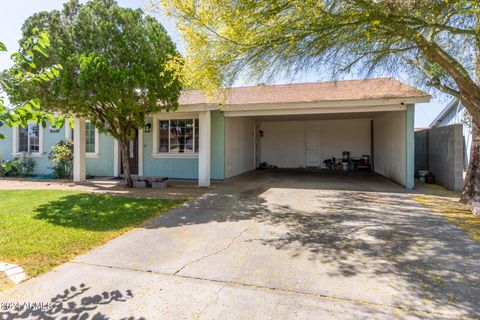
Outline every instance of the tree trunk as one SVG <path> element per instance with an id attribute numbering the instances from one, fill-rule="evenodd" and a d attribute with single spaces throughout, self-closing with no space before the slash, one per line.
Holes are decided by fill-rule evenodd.
<path id="1" fill-rule="evenodd" d="M 465 179 L 464 187 L 461 198 L 460 202 L 467 204 L 472 204 L 472 202 L 480 202 L 480 136 L 480 128 L 472 120 L 472 141 L 470 158 L 467 173 Z"/>
<path id="2" fill-rule="evenodd" d="M 475 114 L 471 114 L 472 118 L 471 124 L 472 128 L 472 142 L 471 146 L 469 164 L 465 178 L 464 187 L 460 201 L 461 202 L 467 204 L 472 205 L 476 202 L 480 201 L 480 125 L 480 120 Z M 475 79 L 478 85 L 480 82 L 480 39 L 477 34 L 475 41 L 476 46 L 475 57 Z M 480 30 L 480 15 L 477 15 L 476 20 L 476 29 Z M 464 101 L 464 106 L 468 109 Z"/>
<path id="3" fill-rule="evenodd" d="M 122 161 L 123 171 L 123 175 L 124 187 L 127 188 L 131 188 L 133 185 L 133 183 L 131 175 L 131 171 L 129 153 L 129 141 L 125 141 L 121 140 L 123 141 L 119 141 L 120 150 L 121 150 Z"/>

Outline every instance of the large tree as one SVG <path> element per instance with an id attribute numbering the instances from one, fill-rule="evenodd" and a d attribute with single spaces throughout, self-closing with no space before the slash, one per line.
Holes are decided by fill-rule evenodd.
<path id="1" fill-rule="evenodd" d="M 64 5 L 63 10 L 37 13 L 25 21 L 23 28 L 24 37 L 29 37 L 31 28 L 45 29 L 51 36 L 51 45 L 47 51 L 48 57 L 40 56 L 33 61 L 37 66 L 50 65 L 54 63 L 63 65 L 63 71 L 57 79 L 39 85 L 24 91 L 22 95 L 31 95 L 38 96 L 48 110 L 88 119 L 101 132 L 108 133 L 118 141 L 121 151 L 125 186 L 132 187 L 130 162 L 128 149 L 130 140 L 134 139 L 137 129 L 144 127 L 147 115 L 162 110 L 171 110 L 177 108 L 181 87 L 179 67 L 182 61 L 172 41 L 161 24 L 154 18 L 144 14 L 140 9 L 136 10 L 121 7 L 113 0 L 93 0 L 81 5 L 78 0 L 72 0 Z"/>
<path id="2" fill-rule="evenodd" d="M 478 81 L 480 74 L 480 2 L 461 0 L 280 0 L 261 1 L 239 0 L 163 0 L 163 4 L 169 13 L 177 20 L 187 44 L 187 70 L 195 84 L 208 89 L 230 85 L 240 74 L 262 78 L 297 71 L 330 71 L 334 77 L 351 72 L 364 76 L 376 72 L 393 74 L 402 73 L 424 84 L 459 98 L 473 118 L 473 140 L 470 164 L 462 197 L 463 202 L 480 201 L 480 168 L 479 164 L 480 138 L 480 88 Z"/>

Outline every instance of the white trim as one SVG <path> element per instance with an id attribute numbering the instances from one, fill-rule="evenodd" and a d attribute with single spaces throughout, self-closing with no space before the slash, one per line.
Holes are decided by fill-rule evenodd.
<path id="1" fill-rule="evenodd" d="M 286 109 L 290 110 L 299 109 L 318 109 L 329 108 L 350 107 L 373 106 L 386 106 L 406 104 L 425 103 L 430 102 L 431 97 L 427 96 L 422 97 L 402 98 L 370 99 L 335 100 L 310 102 L 283 102 L 273 103 L 251 104 L 226 104 L 223 106 L 214 103 L 210 104 L 182 105 L 173 113 L 194 112 L 198 112 L 211 110 L 230 111 L 256 111 L 265 110 Z"/>
<path id="2" fill-rule="evenodd" d="M 86 176 L 85 145 L 85 120 L 82 118 L 74 118 L 74 148 L 73 171 L 73 178 L 74 182 L 81 182 L 86 180 Z"/>
<path id="3" fill-rule="evenodd" d="M 144 140 L 143 133 L 143 128 L 139 128 L 141 129 L 138 129 L 138 138 L 137 142 L 138 148 L 138 174 L 139 176 L 143 176 L 144 173 L 143 162 L 144 145 L 143 140 Z"/>
<path id="4" fill-rule="evenodd" d="M 70 125 L 69 121 L 65 121 L 64 127 L 65 129 L 65 139 L 68 140 L 72 140 L 73 136 L 72 138 L 72 129 Z"/>
<path id="5" fill-rule="evenodd" d="M 227 117 L 259 116 L 278 115 L 293 115 L 316 114 L 325 114 L 344 113 L 367 112 L 399 111 L 406 110 L 406 105 L 394 105 L 390 106 L 377 106 L 355 107 L 357 108 L 349 107 L 348 108 L 342 107 L 334 107 L 319 109 L 320 108 L 292 109 L 283 109 L 259 110 L 255 110 L 233 111 L 224 110 L 224 116 Z"/>
<path id="6" fill-rule="evenodd" d="M 211 111 L 205 111 L 199 114 L 199 149 L 198 172 L 198 185 L 201 187 L 208 187 L 210 184 L 211 174 L 210 169 L 211 171 Z"/>
<path id="7" fill-rule="evenodd" d="M 14 127 L 12 131 L 13 131 L 12 138 L 12 155 L 16 155 L 17 154 L 18 146 L 18 127 Z"/>
<path id="8" fill-rule="evenodd" d="M 119 177 L 120 175 L 120 162 L 119 145 L 118 141 L 114 138 L 113 153 L 113 176 L 115 177 Z"/>
<path id="9" fill-rule="evenodd" d="M 176 158 L 180 159 L 184 158 L 189 159 L 193 159 L 198 158 L 198 153 L 155 153 L 157 154 L 152 154 L 152 157 L 155 158 Z"/>
<path id="10" fill-rule="evenodd" d="M 87 158 L 99 158 L 99 132 L 97 128 L 95 126 L 95 151 L 93 152 L 85 152 L 86 159 Z M 86 123 L 91 123 L 91 121 L 89 120 L 85 120 L 85 131 L 86 129 Z M 85 133 L 85 138 L 86 136 L 86 131 Z"/>
<path id="11" fill-rule="evenodd" d="M 44 128 L 39 124 L 32 121 L 31 121 L 26 125 L 33 123 L 37 125 L 38 126 L 39 138 L 39 151 L 37 152 L 19 152 L 18 149 L 19 145 L 19 140 L 18 131 L 20 127 L 20 126 L 13 127 L 12 142 L 12 156 L 21 156 L 38 157 L 42 157 L 44 156 L 43 151 L 43 135 L 45 128 Z"/>
<path id="12" fill-rule="evenodd" d="M 40 153 L 36 152 L 32 153 L 22 152 L 12 152 L 11 155 L 15 157 L 23 157 L 30 158 L 28 157 L 34 158 L 43 157 L 44 155 Z"/>
<path id="13" fill-rule="evenodd" d="M 152 158 L 198 158 L 198 150 L 195 150 L 195 120 L 200 118 L 198 113 L 166 113 L 164 114 L 158 113 L 153 115 L 152 116 L 152 144 L 153 142 L 152 151 Z M 159 152 L 159 120 L 180 120 L 182 119 L 189 119 L 193 120 L 194 129 L 193 136 L 193 146 L 194 152 L 188 153 L 161 152 Z M 170 148 L 170 137 L 169 139 L 169 150 Z M 170 135 L 170 129 L 169 132 Z"/>

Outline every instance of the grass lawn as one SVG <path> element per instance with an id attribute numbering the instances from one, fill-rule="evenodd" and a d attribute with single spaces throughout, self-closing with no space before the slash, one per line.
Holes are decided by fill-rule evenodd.
<path id="1" fill-rule="evenodd" d="M 77 255 L 96 247 L 140 224 L 150 218 L 160 215 L 175 206 L 183 202 L 183 200 L 166 200 L 112 196 L 68 191 L 48 190 L 9 190 L 0 192 L 0 261 L 18 264 L 26 271 L 29 276 L 36 276 L 47 271 L 60 264 L 68 261 Z"/>

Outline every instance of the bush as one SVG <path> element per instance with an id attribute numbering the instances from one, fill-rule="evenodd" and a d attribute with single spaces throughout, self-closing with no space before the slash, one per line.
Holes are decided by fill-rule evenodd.
<path id="1" fill-rule="evenodd" d="M 73 140 L 67 140 L 65 141 L 59 141 L 56 145 L 52 147 L 52 151 L 48 155 L 48 159 L 55 164 L 53 167 L 50 167 L 55 178 L 62 179 L 66 179 L 72 177 L 73 161 Z"/>
<path id="2" fill-rule="evenodd" d="M 35 165 L 35 161 L 31 158 L 27 155 L 18 156 L 9 161 L 8 160 L 4 160 L 0 162 L 0 176 L 8 177 L 19 176 L 26 176 L 31 175 L 34 169 Z"/>

